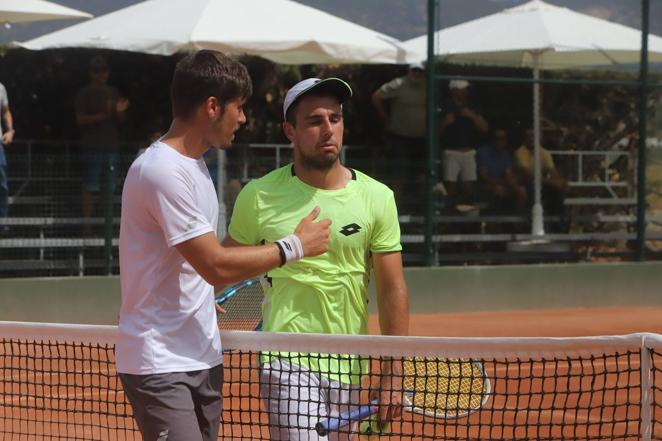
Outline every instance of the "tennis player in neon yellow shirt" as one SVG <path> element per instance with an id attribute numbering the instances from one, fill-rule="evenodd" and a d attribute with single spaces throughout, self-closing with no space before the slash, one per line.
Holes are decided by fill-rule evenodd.
<path id="1" fill-rule="evenodd" d="M 381 332 L 390 335 L 406 335 L 408 331 L 408 295 L 402 268 L 400 232 L 393 193 L 389 188 L 359 171 L 345 167 L 340 161 L 344 129 L 342 104 L 353 95 L 350 86 L 338 78 L 319 79 L 311 78 L 299 82 L 288 91 L 283 106 L 284 117 L 283 130 L 294 147 L 294 162 L 247 184 L 236 200 L 225 246 L 248 245 L 273 242 L 292 230 L 300 218 L 317 206 L 321 208 L 320 217 L 332 220 L 328 253 L 314 258 L 306 258 L 267 273 L 266 303 L 263 312 L 263 330 L 275 332 L 350 334 L 367 334 L 368 306 L 367 291 L 372 268 L 375 274 Z M 314 429 L 319 418 L 336 415 L 358 404 L 360 375 L 367 369 L 355 357 L 341 356 L 335 359 L 307 357 L 296 358 L 296 353 L 264 360 L 261 372 L 262 396 L 270 413 L 270 431 L 272 439 L 314 440 L 319 438 Z M 401 387 L 387 375 L 382 377 L 381 391 L 375 396 L 381 403 L 380 420 L 387 421 L 401 413 Z M 398 365 L 384 362 L 381 371 L 398 370 Z M 329 439 L 350 439 L 349 434 L 329 434 Z M 287 262 L 289 250 L 283 248 L 282 263 Z"/>

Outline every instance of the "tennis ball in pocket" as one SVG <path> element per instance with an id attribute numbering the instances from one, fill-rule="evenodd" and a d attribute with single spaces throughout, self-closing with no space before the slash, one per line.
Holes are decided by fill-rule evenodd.
<path id="1" fill-rule="evenodd" d="M 365 435 L 386 435 L 390 434 L 391 427 L 390 423 L 383 423 L 378 420 L 378 415 L 375 414 L 365 419 L 360 423 L 359 430 L 360 434 Z"/>

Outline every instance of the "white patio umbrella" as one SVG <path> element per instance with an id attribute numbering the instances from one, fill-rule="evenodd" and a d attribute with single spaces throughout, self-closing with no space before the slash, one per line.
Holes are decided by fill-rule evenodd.
<path id="1" fill-rule="evenodd" d="M 639 62 L 641 41 L 641 34 L 639 30 L 552 5 L 539 0 L 534 0 L 520 6 L 441 30 L 435 33 L 435 54 L 443 61 L 453 63 L 491 65 L 514 67 L 528 67 L 532 69 L 534 79 L 539 79 L 540 70 L 565 69 L 592 66 L 614 66 Z M 533 88 L 533 101 L 535 144 L 534 153 L 535 175 L 535 201 L 532 214 L 532 235 L 544 236 L 541 194 L 540 146 L 540 100 L 539 83 L 535 82 Z M 648 42 L 650 62 L 662 61 L 662 38 L 650 34 Z M 427 35 L 406 41 L 403 45 L 413 53 L 421 53 L 427 49 Z"/>
<path id="2" fill-rule="evenodd" d="M 308 6 L 288 0 L 148 0 L 80 24 L 57 31 L 18 45 L 31 49 L 78 47 L 113 49 L 164 55 L 169 55 L 176 52 L 202 48 L 214 49 L 229 53 L 258 55 L 278 63 L 289 64 L 330 63 L 407 63 L 407 55 L 396 39 Z"/>
<path id="3" fill-rule="evenodd" d="M 16 23 L 51 20 L 79 18 L 90 18 L 93 16 L 85 12 L 63 6 L 43 0 L 2 0 L 0 3 L 0 23 Z"/>

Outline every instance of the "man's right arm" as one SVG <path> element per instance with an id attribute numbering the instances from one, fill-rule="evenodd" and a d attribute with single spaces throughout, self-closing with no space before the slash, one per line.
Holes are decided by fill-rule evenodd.
<path id="1" fill-rule="evenodd" d="M 10 110 L 8 105 L 2 105 L 0 108 L 0 113 L 2 114 L 2 118 L 4 122 L 5 131 L 3 132 L 2 139 L 3 144 L 9 144 L 13 141 L 14 133 L 14 124 L 13 117 Z"/>
<path id="2" fill-rule="evenodd" d="M 256 246 L 230 247 L 219 244 L 216 235 L 210 232 L 176 245 L 178 251 L 208 283 L 217 286 L 232 284 L 261 274 L 279 266 L 282 262 L 281 252 L 277 244 L 271 244 Z M 318 206 L 301 221 L 293 234 L 300 240 L 303 251 L 303 258 L 323 254 L 328 248 L 330 220 L 326 219 L 317 222 L 313 222 L 319 214 Z"/>
<path id="3" fill-rule="evenodd" d="M 478 170 L 479 181 L 484 184 L 496 184 L 497 180 L 493 179 L 489 176 L 488 169 L 479 165 L 478 168 L 477 166 Z"/>
<path id="4" fill-rule="evenodd" d="M 382 96 L 380 89 L 378 89 L 372 94 L 371 101 L 372 105 L 376 112 L 378 116 L 384 125 L 387 126 L 388 122 L 388 115 L 384 103 L 384 99 Z"/>
<path id="5" fill-rule="evenodd" d="M 86 125 L 93 124 L 107 120 L 110 116 L 104 112 L 91 114 L 76 112 L 76 118 L 77 124 L 81 126 Z"/>
<path id="6" fill-rule="evenodd" d="M 444 135 L 448 127 L 455 122 L 455 114 L 452 112 L 448 112 L 450 113 L 445 114 L 440 124 L 439 131 L 439 135 L 442 136 Z"/>

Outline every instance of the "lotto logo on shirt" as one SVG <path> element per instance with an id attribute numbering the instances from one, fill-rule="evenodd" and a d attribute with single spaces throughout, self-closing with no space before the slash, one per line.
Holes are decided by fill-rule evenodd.
<path id="1" fill-rule="evenodd" d="M 351 223 L 351 224 L 346 225 L 341 228 L 340 233 L 346 236 L 349 236 L 357 233 L 361 231 L 362 227 L 355 223 Z"/>

